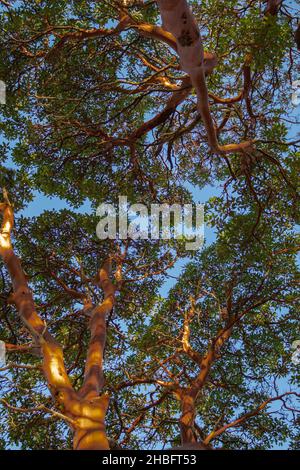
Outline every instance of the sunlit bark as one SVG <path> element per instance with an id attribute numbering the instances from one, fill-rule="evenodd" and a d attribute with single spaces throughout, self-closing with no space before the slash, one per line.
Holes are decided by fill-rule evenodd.
<path id="1" fill-rule="evenodd" d="M 80 391 L 80 395 L 86 399 L 91 399 L 98 396 L 104 384 L 103 369 L 103 356 L 106 340 L 106 320 L 107 316 L 111 311 L 114 305 L 116 288 L 110 279 L 111 263 L 111 259 L 108 259 L 101 268 L 99 275 L 99 285 L 102 289 L 104 293 L 104 300 L 100 305 L 93 308 L 91 315 L 90 325 L 91 337 L 87 357 L 85 371 L 85 376 L 83 386 Z"/>
<path id="2" fill-rule="evenodd" d="M 99 307 L 95 307 L 91 320 L 91 341 L 87 357 L 86 376 L 84 386 L 81 394 L 77 393 L 72 386 L 65 367 L 62 348 L 49 332 L 46 324 L 37 313 L 32 294 L 19 258 L 15 255 L 11 241 L 11 234 L 14 223 L 13 209 L 9 201 L 6 191 L 4 191 L 4 201 L 0 206 L 0 210 L 3 218 L 0 235 L 0 255 L 11 277 L 13 288 L 13 294 L 9 300 L 15 305 L 21 319 L 29 330 L 36 345 L 41 351 L 43 359 L 43 372 L 48 384 L 49 389 L 58 407 L 62 409 L 74 431 L 74 450 L 98 450 L 109 449 L 109 445 L 105 430 L 105 417 L 109 401 L 107 395 L 99 396 L 102 384 L 102 360 L 105 341 L 105 314 L 113 306 L 114 288 L 108 277 L 107 263 L 100 272 L 100 285 L 103 289 L 105 297 L 103 302 Z"/>
<path id="3" fill-rule="evenodd" d="M 182 445 L 189 443 L 196 443 L 197 441 L 194 432 L 194 423 L 196 415 L 195 398 L 188 393 L 183 392 L 181 396 L 181 414 L 180 421 L 181 435 L 181 439 Z"/>

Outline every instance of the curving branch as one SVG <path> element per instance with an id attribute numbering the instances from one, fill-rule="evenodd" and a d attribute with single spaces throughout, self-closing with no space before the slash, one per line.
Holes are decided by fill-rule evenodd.
<path id="1" fill-rule="evenodd" d="M 51 271 L 51 275 L 58 285 L 60 285 L 67 294 L 74 299 L 76 299 L 84 301 L 86 298 L 86 293 L 80 292 L 74 289 L 70 288 L 65 284 L 63 280 L 58 277 L 53 271 Z"/>
<path id="2" fill-rule="evenodd" d="M 253 417 L 258 415 L 270 404 L 278 400 L 283 401 L 285 397 L 291 396 L 295 396 L 300 398 L 300 394 L 293 392 L 287 392 L 283 394 L 266 400 L 259 406 L 254 410 L 243 415 L 232 422 L 227 424 L 216 430 L 211 432 L 204 440 L 204 444 L 208 444 L 214 439 L 222 434 L 229 429 L 235 427 L 241 426 L 244 422 Z"/>
<path id="3" fill-rule="evenodd" d="M 252 150 L 253 142 L 247 141 L 236 144 L 222 145 L 219 144 L 216 130 L 210 110 L 209 102 L 209 98 L 205 76 L 204 53 L 203 45 L 200 31 L 191 10 L 188 5 L 187 0 L 157 0 L 163 22 L 163 27 L 176 38 L 177 51 L 181 61 L 182 69 L 189 74 L 192 83 L 196 91 L 198 100 L 198 108 L 202 118 L 207 133 L 208 143 L 212 151 L 221 154 L 236 153 L 242 153 Z"/>
<path id="4" fill-rule="evenodd" d="M 55 417 L 63 420 L 74 426 L 75 425 L 76 425 L 75 421 L 73 420 L 67 416 L 43 405 L 38 405 L 34 408 L 31 408 L 17 407 L 10 404 L 5 400 L 4 399 L 0 399 L 0 401 L 5 407 L 14 412 L 27 414 L 27 413 L 31 414 L 37 412 L 41 412 L 41 411 L 47 414 L 50 414 Z"/>
<path id="5" fill-rule="evenodd" d="M 177 107 L 188 97 L 191 91 L 191 83 L 189 77 L 185 77 L 182 81 L 180 89 L 173 92 L 166 105 L 162 111 L 150 120 L 145 122 L 137 129 L 130 135 L 126 138 L 131 142 L 135 141 L 152 130 L 158 126 L 162 124 L 175 112 Z"/>

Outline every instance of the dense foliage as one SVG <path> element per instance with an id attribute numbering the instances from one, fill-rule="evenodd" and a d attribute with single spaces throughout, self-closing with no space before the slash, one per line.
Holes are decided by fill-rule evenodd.
<path id="1" fill-rule="evenodd" d="M 217 153 L 210 147 L 192 83 L 180 66 L 175 38 L 161 28 L 161 17 L 156 1 L 19 0 L 0 3 L 0 79 L 7 85 L 7 103 L 0 107 L 0 187 L 6 188 L 1 212 L 12 206 L 16 219 L 11 238 L 33 294 L 36 311 L 50 333 L 62 347 L 67 374 L 77 394 L 84 385 L 84 370 L 91 337 L 91 314 L 111 296 L 114 300 L 106 316 L 106 338 L 103 366 L 105 378 L 101 383 L 101 397 L 110 396 L 105 428 L 111 446 L 132 449 L 167 448 L 194 442 L 219 449 L 269 449 L 279 446 L 299 450 L 299 366 L 291 360 L 293 342 L 300 339 L 296 255 L 300 244 L 295 231 L 299 218 L 298 174 L 300 141 L 296 133 L 300 111 L 292 105 L 292 83 L 299 79 L 299 53 L 295 39 L 300 1 L 273 2 L 232 0 L 189 1 L 201 32 L 207 65 L 217 57 L 218 62 L 206 76 L 211 113 L 219 142 L 223 145 L 245 141 L 253 142 L 252 148 L 246 152 Z M 63 400 L 54 392 L 42 363 L 44 331 L 35 337 L 24 323 L 17 303 L 12 298 L 12 279 L 4 259 L 0 269 L 0 339 L 6 343 L 8 364 L 0 369 L 0 448 L 72 449 L 73 422 Z M 206 225 L 214 230 L 213 240 L 207 240 L 202 251 L 186 252 L 184 240 L 158 240 L 100 241 L 96 235 L 96 209 L 100 202 L 117 203 L 119 195 L 127 195 L 129 203 L 189 203 L 205 189 L 211 195 L 206 205 Z M 68 209 L 44 212 L 37 217 L 25 217 L 23 211 L 38 194 L 61 198 Z M 109 257 L 112 264 L 111 284 L 114 294 L 108 293 L 100 272 Z M 186 267 L 176 270 L 171 289 L 166 288 L 177 262 Z M 90 212 L 82 209 L 83 203 L 91 207 Z"/>

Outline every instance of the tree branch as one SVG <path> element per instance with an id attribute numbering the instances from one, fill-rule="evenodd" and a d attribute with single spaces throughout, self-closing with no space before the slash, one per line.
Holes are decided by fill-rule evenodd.
<path id="1" fill-rule="evenodd" d="M 249 141 L 221 146 L 218 141 L 215 127 L 210 110 L 208 93 L 205 76 L 204 55 L 203 45 L 200 31 L 186 0 L 157 0 L 158 5 L 161 13 L 164 28 L 176 37 L 177 51 L 181 61 L 182 69 L 189 74 L 192 83 L 197 93 L 198 103 L 198 108 L 202 118 L 207 133 L 208 143 L 212 151 L 220 154 L 235 153 L 243 153 L 252 149 L 253 143 Z"/>
<path id="2" fill-rule="evenodd" d="M 293 395 L 294 396 L 300 397 L 300 394 L 293 392 L 288 392 L 276 397 L 270 398 L 265 401 L 258 407 L 254 410 L 250 412 L 245 414 L 232 422 L 227 424 L 223 426 L 217 430 L 212 432 L 205 438 L 204 443 L 208 444 L 214 439 L 229 429 L 233 427 L 237 427 L 241 425 L 250 418 L 255 416 L 259 414 L 263 410 L 271 403 L 278 400 L 282 400 L 284 397 Z"/>
<path id="3" fill-rule="evenodd" d="M 87 399 L 97 397 L 104 384 L 103 369 L 103 357 L 106 340 L 106 324 L 107 316 L 111 311 L 115 303 L 115 298 L 116 288 L 110 279 L 111 269 L 111 258 L 108 258 L 100 269 L 98 282 L 104 293 L 104 299 L 102 303 L 94 308 L 91 313 L 90 326 L 91 337 L 87 355 L 85 370 L 85 376 L 83 385 L 80 391 L 80 395 Z"/>
<path id="4" fill-rule="evenodd" d="M 3 218 L 0 235 L 0 255 L 10 275 L 13 286 L 13 293 L 12 300 L 16 307 L 20 317 L 30 332 L 37 346 L 40 346 L 43 359 L 43 370 L 50 389 L 52 393 L 59 402 L 63 403 L 71 399 L 75 393 L 72 386 L 65 368 L 62 349 L 49 332 L 44 322 L 37 313 L 31 291 L 28 285 L 27 280 L 20 261 L 14 252 L 11 241 L 11 233 L 13 229 L 14 219 L 13 208 L 9 201 L 6 191 L 3 191 L 4 203 L 0 203 L 0 208 Z"/>

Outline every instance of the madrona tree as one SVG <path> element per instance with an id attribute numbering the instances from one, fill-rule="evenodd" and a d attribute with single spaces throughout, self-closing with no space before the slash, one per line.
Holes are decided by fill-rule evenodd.
<path id="1" fill-rule="evenodd" d="M 279 444 L 296 448 L 299 444 L 297 407 L 299 370 L 291 359 L 291 344 L 299 338 L 295 257 L 299 245 L 293 231 L 298 218 L 297 169 L 299 142 L 296 134 L 297 116 L 292 107 L 292 84 L 298 79 L 299 67 L 297 1 L 209 1 L 161 0 L 157 2 L 137 1 L 44 1 L 1 2 L 0 76 L 7 88 L 6 105 L 1 107 L 1 187 L 5 188 L 1 205 L 1 315 L 0 338 L 5 344 L 9 362 L 1 370 L 1 447 L 19 446 L 26 449 L 85 449 L 177 447 L 237 449 L 270 448 Z M 215 242 L 206 244 L 203 252 L 186 252 L 184 241 L 160 240 L 99 241 L 95 234 L 97 222 L 93 212 L 100 202 L 117 202 L 119 195 L 127 195 L 129 203 L 183 203 L 192 201 L 191 185 L 200 190 L 210 184 L 216 192 L 207 205 L 206 222 L 215 230 Z M 37 192 L 63 199 L 69 210 L 45 212 L 36 218 L 24 218 L 22 212 Z M 177 260 L 185 261 L 192 258 L 168 294 L 163 286 Z M 80 206 L 87 202 L 93 210 L 85 214 Z"/>

